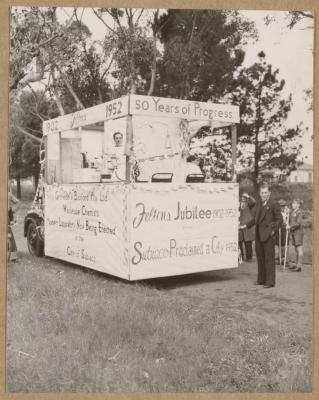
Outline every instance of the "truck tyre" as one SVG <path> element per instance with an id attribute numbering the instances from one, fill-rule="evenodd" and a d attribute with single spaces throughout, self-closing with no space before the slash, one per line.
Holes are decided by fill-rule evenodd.
<path id="1" fill-rule="evenodd" d="M 43 255 L 43 243 L 39 235 L 38 228 L 37 230 L 37 225 L 33 222 L 32 222 L 28 225 L 27 234 L 27 241 L 28 249 L 31 255 L 38 257 L 44 256 Z"/>

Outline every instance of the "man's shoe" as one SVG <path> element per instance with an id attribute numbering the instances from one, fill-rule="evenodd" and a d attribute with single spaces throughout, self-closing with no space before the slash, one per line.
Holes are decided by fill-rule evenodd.
<path id="1" fill-rule="evenodd" d="M 291 270 L 297 268 L 296 265 L 289 265 L 287 268 Z"/>
<path id="2" fill-rule="evenodd" d="M 256 282 L 254 282 L 254 285 L 264 285 L 264 283 Z"/>
<path id="3" fill-rule="evenodd" d="M 302 269 L 300 267 L 296 267 L 289 270 L 292 272 L 301 272 Z"/>
<path id="4" fill-rule="evenodd" d="M 276 285 L 263 285 L 263 288 L 271 288 L 275 286 Z"/>

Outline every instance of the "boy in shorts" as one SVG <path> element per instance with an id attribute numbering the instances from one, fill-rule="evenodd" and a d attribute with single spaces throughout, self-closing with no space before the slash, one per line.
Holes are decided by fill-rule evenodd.
<path id="1" fill-rule="evenodd" d="M 302 203 L 301 199 L 293 199 L 292 204 L 292 211 L 290 217 L 290 233 L 292 244 L 295 249 L 296 257 L 296 265 L 289 268 L 291 272 L 301 272 L 302 268 L 303 246 L 303 235 L 304 235 L 302 223 L 302 212 L 300 208 Z"/>

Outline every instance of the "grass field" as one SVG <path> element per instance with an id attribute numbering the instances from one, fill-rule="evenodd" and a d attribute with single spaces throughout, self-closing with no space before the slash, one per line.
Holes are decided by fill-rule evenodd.
<path id="1" fill-rule="evenodd" d="M 10 271 L 8 318 L 8 389 L 14 391 L 228 391 L 310 391 L 311 367 L 311 339 L 309 330 L 303 332 L 272 319 L 272 302 L 268 298 L 268 317 L 264 318 L 258 306 L 252 308 L 227 306 L 240 295 L 228 293 L 229 301 L 225 303 L 202 296 L 185 296 L 149 283 L 127 283 L 50 260 L 42 260 L 34 266 L 31 260 Z M 218 289 L 223 282 L 219 282 L 212 290 Z M 285 315 L 281 304 L 281 316 Z M 279 306 L 273 305 L 276 313 Z"/>
<path id="2" fill-rule="evenodd" d="M 28 254 L 22 232 L 23 217 L 30 203 L 23 201 L 14 228 L 21 259 L 8 267 L 7 348 L 7 391 L 14 392 L 86 391 L 91 392 L 304 392 L 311 391 L 312 357 L 312 295 L 311 234 L 307 229 L 307 255 L 310 265 L 306 265 L 300 275 L 277 269 L 277 283 L 275 288 L 266 290 L 253 285 L 256 275 L 256 262 L 244 264 L 236 269 L 130 283 L 50 258 L 34 259 Z"/>

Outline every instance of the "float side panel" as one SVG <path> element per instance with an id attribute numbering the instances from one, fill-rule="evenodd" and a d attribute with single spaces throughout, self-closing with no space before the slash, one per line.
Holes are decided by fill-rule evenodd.
<path id="1" fill-rule="evenodd" d="M 238 183 L 195 184 L 180 186 L 156 183 L 146 185 L 140 184 L 133 187 L 131 195 L 131 230 L 130 253 L 130 279 L 134 280 L 183 274 L 238 267 Z"/>
<path id="2" fill-rule="evenodd" d="M 124 220 L 124 208 L 126 204 L 125 187 L 99 184 L 85 185 L 47 185 L 45 191 L 45 255 L 66 261 L 129 280 L 129 269 L 127 255 L 127 235 L 125 231 L 127 224 Z"/>

